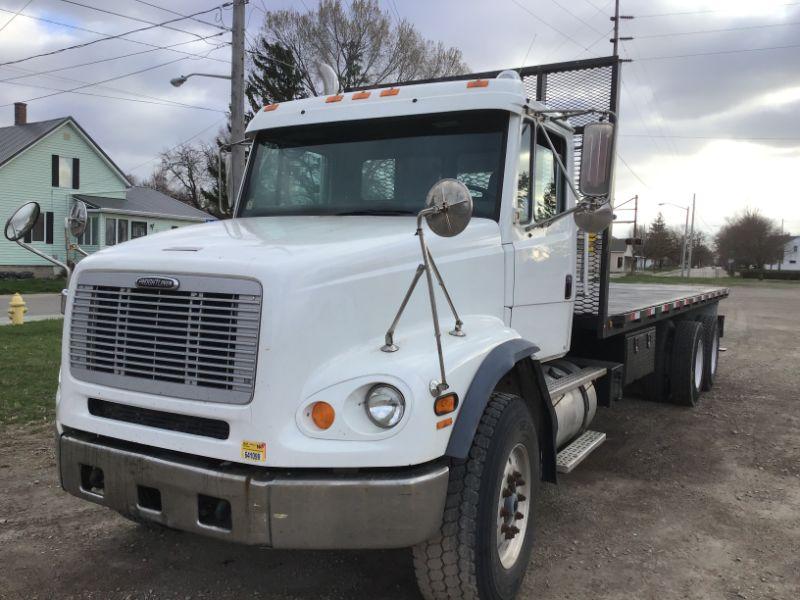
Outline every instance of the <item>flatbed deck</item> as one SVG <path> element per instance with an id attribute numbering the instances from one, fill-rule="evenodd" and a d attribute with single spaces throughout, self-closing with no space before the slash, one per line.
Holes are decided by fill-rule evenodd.
<path id="1" fill-rule="evenodd" d="M 668 318 L 678 312 L 684 312 L 703 305 L 714 303 L 729 295 L 729 289 L 721 286 L 671 284 L 616 284 L 610 281 L 607 308 L 607 320 L 603 327 L 604 337 L 664 319 Z"/>

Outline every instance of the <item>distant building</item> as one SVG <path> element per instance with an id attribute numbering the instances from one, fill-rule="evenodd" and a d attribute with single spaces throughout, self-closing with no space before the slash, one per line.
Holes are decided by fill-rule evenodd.
<path id="1" fill-rule="evenodd" d="M 630 272 L 633 263 L 635 259 L 633 251 L 633 246 L 628 245 L 625 239 L 612 237 L 610 251 L 610 271 L 613 273 Z"/>
<path id="2" fill-rule="evenodd" d="M 25 241 L 43 252 L 60 260 L 78 261 L 80 257 L 71 250 L 67 256 L 64 222 L 72 204 L 77 198 L 87 203 L 89 211 L 89 225 L 80 242 L 85 251 L 91 252 L 135 238 L 172 228 L 214 220 L 212 216 L 152 189 L 132 186 L 122 171 L 73 118 L 69 116 L 40 122 L 27 123 L 27 106 L 17 102 L 14 106 L 14 125 L 0 128 L 0 226 L 23 203 L 35 201 L 41 205 L 41 218 Z M 51 276 L 58 270 L 45 260 L 2 238 L 0 242 L 0 272 L 32 271 L 38 276 Z"/>
<path id="3" fill-rule="evenodd" d="M 790 239 L 784 246 L 783 259 L 780 263 L 773 264 L 768 266 L 769 269 L 791 271 L 800 270 L 800 236 L 797 236 Z"/>

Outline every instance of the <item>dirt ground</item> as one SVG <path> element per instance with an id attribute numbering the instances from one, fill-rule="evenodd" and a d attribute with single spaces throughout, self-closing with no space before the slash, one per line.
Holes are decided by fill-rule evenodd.
<path id="1" fill-rule="evenodd" d="M 800 373 L 800 289 L 736 288 L 723 306 L 727 317 L 720 373 L 716 387 L 695 410 L 659 405 L 631 398 L 601 411 L 592 428 L 608 433 L 608 441 L 557 486 L 546 486 L 536 505 L 537 545 L 521 597 L 535 599 L 800 599 L 800 405 L 797 392 Z M 408 551 L 338 552 L 292 552 L 240 547 L 176 532 L 153 532 L 132 524 L 106 509 L 72 498 L 60 490 L 56 479 L 52 435 L 49 427 L 0 429 L 0 598 L 281 598 L 418 598 Z"/>

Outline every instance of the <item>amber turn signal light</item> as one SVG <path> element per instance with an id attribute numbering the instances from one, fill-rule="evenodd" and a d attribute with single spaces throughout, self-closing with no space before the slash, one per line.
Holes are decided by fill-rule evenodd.
<path id="1" fill-rule="evenodd" d="M 311 418 L 315 425 L 321 429 L 325 430 L 331 427 L 335 418 L 335 410 L 331 405 L 325 402 L 320 401 L 314 403 L 311 410 Z"/>
<path id="2" fill-rule="evenodd" d="M 437 416 L 439 416 L 454 412 L 458 405 L 458 396 L 454 393 L 449 393 L 436 398 L 434 405 L 434 411 Z"/>
<path id="3" fill-rule="evenodd" d="M 467 88 L 479 88 L 488 87 L 490 81 L 483 79 L 479 79 L 475 80 L 467 82 Z"/>

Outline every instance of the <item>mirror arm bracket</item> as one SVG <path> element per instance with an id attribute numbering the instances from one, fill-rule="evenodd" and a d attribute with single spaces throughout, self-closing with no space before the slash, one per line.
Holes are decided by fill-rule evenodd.
<path id="1" fill-rule="evenodd" d="M 69 279 L 71 275 L 71 270 L 68 265 L 42 252 L 21 240 L 16 240 L 16 243 L 23 248 L 65 270 L 67 279 Z"/>

